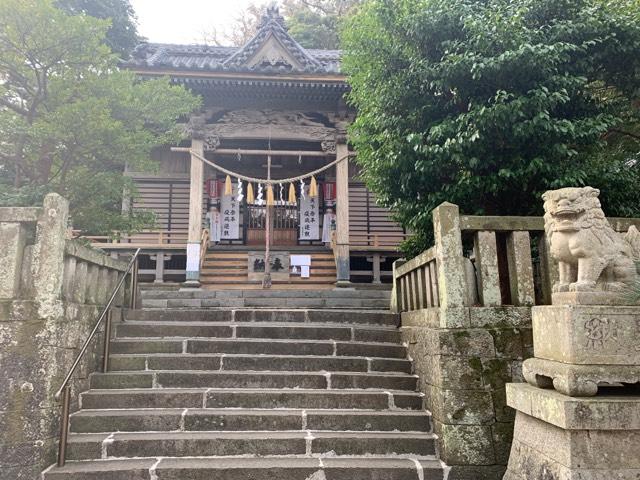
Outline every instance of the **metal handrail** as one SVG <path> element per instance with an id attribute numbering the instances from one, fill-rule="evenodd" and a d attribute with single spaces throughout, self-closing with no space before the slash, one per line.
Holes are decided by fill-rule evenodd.
<path id="1" fill-rule="evenodd" d="M 93 340 L 106 317 L 106 323 L 104 335 L 103 356 L 103 373 L 108 371 L 112 317 L 111 308 L 129 273 L 132 274 L 131 282 L 130 303 L 130 308 L 134 309 L 136 305 L 137 295 L 138 257 L 142 249 L 138 248 L 131 259 L 122 277 L 114 289 L 109 299 L 91 332 L 81 348 L 59 389 L 54 396 L 56 400 L 62 399 L 62 416 L 61 420 L 57 463 L 58 467 L 63 467 L 65 462 L 68 432 L 71 395 L 71 387 L 69 383 L 87 350 L 89 345 Z"/>

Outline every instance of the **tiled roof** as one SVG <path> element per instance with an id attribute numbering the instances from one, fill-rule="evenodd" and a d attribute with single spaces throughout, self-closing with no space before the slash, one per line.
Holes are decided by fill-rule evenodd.
<path id="1" fill-rule="evenodd" d="M 327 50 L 305 49 L 289 35 L 277 10 L 270 8 L 262 20 L 257 34 L 243 47 L 224 47 L 201 45 L 184 45 L 149 43 L 142 43 L 134 51 L 130 60 L 124 63 L 125 67 L 136 68 L 207 72 L 267 73 L 271 74 L 286 73 L 327 74 L 339 74 L 341 54 L 339 50 Z M 262 63 L 251 66 L 249 62 L 266 42 L 272 37 L 276 39 L 289 56 L 297 62 L 299 66 L 285 65 L 280 63 L 272 64 Z"/>

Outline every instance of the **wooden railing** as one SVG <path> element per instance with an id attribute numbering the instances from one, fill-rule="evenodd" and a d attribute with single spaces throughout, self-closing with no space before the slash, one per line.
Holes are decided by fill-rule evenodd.
<path id="1" fill-rule="evenodd" d="M 359 234 L 351 234 L 349 238 L 350 250 L 370 250 L 397 251 L 400 243 L 410 236 L 409 234 L 385 232 L 377 232 L 379 233 Z"/>
<path id="2" fill-rule="evenodd" d="M 95 244 L 106 244 L 113 245 L 151 247 L 168 245 L 186 247 L 188 235 L 186 230 L 147 230 L 132 234 L 127 234 L 115 232 L 111 235 L 96 236 L 90 235 L 82 235 L 78 230 L 74 230 L 70 233 L 72 238 L 83 238 Z"/>
<path id="3" fill-rule="evenodd" d="M 498 306 L 506 305 L 519 306 L 543 305 L 550 304 L 553 284 L 558 280 L 557 266 L 550 256 L 542 217 L 492 216 L 460 216 L 456 205 L 446 203 L 433 210 L 435 246 L 408 262 L 397 261 L 394 265 L 394 292 L 392 308 L 398 311 L 410 311 L 433 307 Z M 626 232 L 631 225 L 640 226 L 640 219 L 612 218 L 608 220 L 616 232 Z"/>

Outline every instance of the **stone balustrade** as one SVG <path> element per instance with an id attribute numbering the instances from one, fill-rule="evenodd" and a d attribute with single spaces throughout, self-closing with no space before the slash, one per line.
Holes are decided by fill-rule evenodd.
<path id="1" fill-rule="evenodd" d="M 400 312 L 405 312 L 440 306 L 441 296 L 452 306 L 527 306 L 551 304 L 551 289 L 558 276 L 558 266 L 549 256 L 543 217 L 503 216 L 476 216 L 460 215 L 457 206 L 446 203 L 434 210 L 435 245 L 410 261 L 400 260 L 396 262 L 394 272 L 394 284 L 395 294 L 392 300 L 392 310 Z M 640 228 L 640 218 L 608 218 L 609 223 L 616 232 L 626 232 L 632 224 Z M 448 281 L 441 295 L 439 289 L 439 279 Z"/>
<path id="2" fill-rule="evenodd" d="M 4 382 L 0 397 L 0 428 L 4 433 L 0 442 L 1 478 L 37 478 L 41 470 L 55 460 L 55 442 L 60 412 L 54 395 L 121 276 L 127 266 L 126 262 L 113 259 L 99 251 L 67 239 L 68 202 L 58 195 L 49 194 L 40 208 L 0 208 L 0 375 Z M 97 369 L 102 344 L 99 339 L 91 347 L 72 384 L 73 395 L 87 388 L 88 375 Z M 115 304 L 123 305 L 124 288 Z"/>
<path id="3" fill-rule="evenodd" d="M 412 260 L 395 262 L 391 310 L 401 313 L 403 338 L 415 363 L 421 390 L 425 395 L 425 407 L 432 412 L 442 460 L 451 467 L 450 480 L 497 480 L 503 477 L 509 457 L 515 412 L 507 406 L 505 383 L 524 381 L 522 367 L 524 360 L 533 356 L 531 306 L 551 304 L 551 289 L 558 276 L 557 267 L 549 255 L 542 217 L 497 217 L 460 215 L 457 205 L 444 203 L 433 211 L 434 246 Z M 614 230 L 625 231 L 632 225 L 640 225 L 640 219 L 615 219 L 608 219 Z"/>

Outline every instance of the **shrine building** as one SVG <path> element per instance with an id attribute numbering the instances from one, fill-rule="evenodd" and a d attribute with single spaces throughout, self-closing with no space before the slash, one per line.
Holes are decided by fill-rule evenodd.
<path id="1" fill-rule="evenodd" d="M 330 288 L 349 282 L 382 282 L 391 277 L 391 262 L 400 256 L 396 247 L 406 236 L 402 228 L 392 220 L 389 211 L 380 207 L 358 176 L 354 153 L 349 148 L 347 128 L 357 113 L 344 102 L 349 89 L 341 69 L 341 51 L 305 49 L 289 35 L 277 7 L 270 7 L 261 21 L 256 35 L 243 47 L 142 43 L 123 66 L 145 79 L 166 76 L 203 97 L 203 108 L 185 123 L 186 139 L 178 146 L 161 146 L 153 154 L 161 168 L 154 174 L 126 171 L 137 187 L 137 195 L 124 202 L 124 208 L 153 210 L 157 217 L 157 229 L 119 239 L 117 244 L 100 245 L 114 251 L 142 247 L 145 254 L 140 270 L 148 280 L 188 282 L 207 288 L 260 288 L 267 239 L 270 235 L 270 266 L 274 288 L 290 288 L 301 285 Z M 277 181 L 297 177 L 305 177 L 290 183 Z M 274 181 L 271 191 L 262 178 Z"/>

